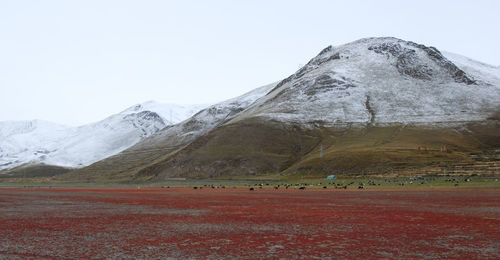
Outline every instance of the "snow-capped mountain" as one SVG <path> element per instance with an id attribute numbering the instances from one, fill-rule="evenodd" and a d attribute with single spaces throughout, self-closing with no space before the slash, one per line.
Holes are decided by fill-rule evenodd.
<path id="1" fill-rule="evenodd" d="M 161 104 L 150 101 L 132 107 L 98 122 L 76 127 L 69 127 L 39 120 L 27 121 L 10 121 L 0 122 L 0 170 L 11 168 L 28 163 L 33 164 L 45 164 L 69 167 L 82 167 L 120 152 L 169 125 L 177 123 L 191 116 L 205 106 L 201 105 L 183 105 Z"/>
<path id="2" fill-rule="evenodd" d="M 434 174 L 446 166 L 464 165 L 475 167 L 475 160 L 463 154 L 472 151 L 479 154 L 486 150 L 497 149 L 500 145 L 499 113 L 500 109 L 500 79 L 497 68 L 458 55 L 444 54 L 434 48 L 394 38 L 367 38 L 336 47 L 327 47 L 302 68 L 279 83 L 245 109 L 227 119 L 183 148 L 140 170 L 136 176 L 149 176 L 156 178 L 181 176 L 201 178 L 208 177 L 281 173 L 287 174 L 338 173 L 368 171 L 382 173 L 396 169 L 402 171 L 409 167 L 428 167 Z M 190 131 L 181 131 L 167 137 L 171 141 L 181 137 Z M 419 154 L 417 147 L 428 147 L 437 153 Z M 142 147 L 142 141 L 134 147 Z M 151 138 L 162 138 L 157 134 Z M 448 151 L 445 155 L 438 151 Z"/>
<path id="3" fill-rule="evenodd" d="M 279 83 L 277 87 L 235 120 L 240 120 L 251 117 L 263 117 L 286 122 L 306 123 L 321 122 L 330 125 L 339 125 L 349 123 L 373 124 L 412 123 L 431 124 L 435 123 L 477 121 L 484 120 L 497 111 L 500 105 L 500 77 L 496 68 L 461 56 L 449 54 L 449 60 L 435 48 L 393 38 L 367 38 L 336 47 L 329 46 L 297 72 Z"/>

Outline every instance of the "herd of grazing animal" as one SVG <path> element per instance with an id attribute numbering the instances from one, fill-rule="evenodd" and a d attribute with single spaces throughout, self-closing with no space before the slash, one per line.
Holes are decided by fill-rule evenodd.
<path id="1" fill-rule="evenodd" d="M 315 185 L 311 184 L 303 183 L 287 184 L 289 183 L 281 184 L 276 184 L 273 186 L 268 183 L 263 183 L 248 185 L 250 191 L 255 191 L 257 188 L 262 189 L 266 186 L 272 186 L 273 190 L 278 190 L 281 188 L 287 189 L 292 188 L 302 190 L 304 190 L 308 187 L 314 187 L 326 189 L 330 187 L 334 189 L 348 189 L 349 186 L 353 186 L 360 190 L 364 189 L 368 186 L 379 186 L 382 184 L 379 182 L 377 183 L 373 180 L 369 180 L 365 182 L 358 182 L 352 181 L 346 184 L 342 181 L 341 183 L 330 182 L 326 183 L 319 182 L 321 183 Z M 396 184 L 400 186 L 404 186 L 414 184 L 426 184 L 436 179 L 432 177 L 426 178 L 419 176 L 415 177 L 411 177 L 403 179 L 384 179 L 379 181 L 383 182 Z M 443 180 L 446 182 L 452 182 L 456 188 L 459 184 L 459 183 L 463 181 L 465 183 L 472 181 L 470 177 L 466 177 L 466 178 L 461 181 L 459 178 L 450 178 Z M 193 186 L 194 190 L 206 188 L 219 189 L 219 188 L 224 189 L 227 187 L 220 185 L 205 185 L 201 186 Z M 166 188 L 163 185 L 162 188 Z"/>

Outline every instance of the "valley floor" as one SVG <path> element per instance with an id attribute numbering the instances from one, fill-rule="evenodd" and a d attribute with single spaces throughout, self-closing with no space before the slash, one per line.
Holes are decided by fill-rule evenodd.
<path id="1" fill-rule="evenodd" d="M 500 188 L 427 189 L 399 190 L 389 189 L 367 190 L 345 190 L 314 188 L 267 189 L 231 188 L 129 188 L 47 188 L 0 188 L 0 258 L 16 259 L 35 258 L 100 258 L 210 258 L 214 259 L 255 258 L 430 258 L 495 259 L 500 255 Z"/>

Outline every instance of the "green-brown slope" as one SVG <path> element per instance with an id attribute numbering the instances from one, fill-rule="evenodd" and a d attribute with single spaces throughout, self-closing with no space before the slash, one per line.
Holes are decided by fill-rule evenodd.
<path id="1" fill-rule="evenodd" d="M 285 170 L 315 147 L 320 139 L 319 132 L 307 130 L 272 121 L 247 120 L 236 124 L 224 125 L 199 138 L 182 150 L 161 162 L 146 168 L 139 172 L 139 177 L 152 178 L 174 177 L 181 176 L 192 178 L 210 178 L 223 176 L 251 175 L 276 173 Z"/>
<path id="2" fill-rule="evenodd" d="M 145 167 L 160 161 L 168 156 L 172 152 L 177 149 L 167 147 L 165 148 L 148 148 L 144 150 L 129 150 L 105 159 L 83 168 L 74 170 L 66 174 L 58 176 L 57 180 L 61 181 L 96 182 L 125 182 L 138 179 L 136 177 L 136 173 Z"/>
<path id="3" fill-rule="evenodd" d="M 325 128 L 319 127 L 306 129 L 273 121 L 263 121 L 256 119 L 249 119 L 220 127 L 193 142 L 184 149 L 160 162 L 145 168 L 138 173 L 141 178 L 162 179 L 170 177 L 204 178 L 259 175 L 271 174 L 321 176 L 332 173 L 349 175 L 372 174 L 397 174 L 420 173 L 439 174 L 448 172 L 463 166 L 474 166 L 477 162 L 473 154 L 481 156 L 500 147 L 500 127 L 498 122 L 493 122 L 455 127 L 392 126 L 376 127 L 345 127 Z"/>
<path id="4" fill-rule="evenodd" d="M 72 170 L 73 169 L 57 166 L 41 164 L 35 165 L 24 165 L 14 168 L 7 170 L 1 171 L 0 178 L 27 178 L 48 177 L 53 177 L 57 176 L 62 175 Z"/>
<path id="5" fill-rule="evenodd" d="M 320 156 L 320 148 L 317 148 L 305 158 L 285 171 L 289 174 L 313 175 L 338 174 L 354 175 L 373 174 L 387 175 L 394 174 L 402 175 L 411 174 L 456 174 L 479 173 L 488 174 L 495 173 L 495 169 L 484 164 L 480 158 L 489 162 L 494 162 L 490 166 L 499 165 L 495 162 L 499 155 L 489 155 L 500 147 L 500 126 L 496 121 L 482 124 L 470 124 L 463 126 L 442 128 L 418 126 L 404 126 L 353 128 L 346 131 L 334 131 L 325 128 L 323 136 L 323 157 Z"/>

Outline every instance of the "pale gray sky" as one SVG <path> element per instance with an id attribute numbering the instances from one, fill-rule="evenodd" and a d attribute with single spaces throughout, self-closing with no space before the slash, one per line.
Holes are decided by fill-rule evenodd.
<path id="1" fill-rule="evenodd" d="M 496 66 L 500 65 L 500 14 L 500 1 L 437 1 L 400 1 L 352 1 L 274 1 L 270 0 L 258 1 L 155 1 L 141 0 L 133 1 L 81 0 L 50 1 L 0 0 L 0 121 L 39 119 L 74 125 L 96 121 L 134 104 L 154 100 L 164 103 L 210 103 L 227 99 L 288 76 L 329 44 L 338 45 L 366 37 L 392 36 L 421 43 L 464 55 Z"/>

